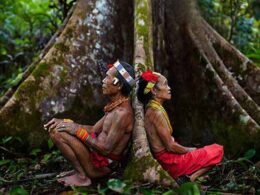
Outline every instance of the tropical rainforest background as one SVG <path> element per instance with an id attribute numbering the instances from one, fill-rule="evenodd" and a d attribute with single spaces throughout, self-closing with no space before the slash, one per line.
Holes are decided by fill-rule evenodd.
<path id="1" fill-rule="evenodd" d="M 12 2 L 6 0 L 2 0 L 0 7 L 1 12 L 0 17 L 0 66 L 0 95 L 2 95 L 11 87 L 19 82 L 21 75 L 26 69 L 36 58 L 66 17 L 70 8 L 75 1 L 62 0 L 58 1 L 38 0 L 20 0 Z M 259 34 L 260 20 L 260 2 L 256 0 L 198 0 L 199 6 L 204 17 L 223 37 L 238 48 L 244 54 L 255 62 L 260 67 L 260 39 Z"/>
<path id="2" fill-rule="evenodd" d="M 71 7 L 75 4 L 76 0 L 19 0 L 13 1 L 5 0 L 1 0 L 0 11 L 0 97 L 7 93 L 12 88 L 19 84 L 22 80 L 23 76 L 44 52 L 46 45 L 55 34 L 61 27 L 69 12 Z M 20 136 L 1 136 L 0 147 L 1 154 L 0 165 L 0 193 L 20 194 L 47 193 L 64 190 L 64 188 L 55 186 L 49 187 L 53 181 L 53 173 L 62 169 L 66 169 L 66 165 L 59 167 L 64 160 L 58 151 L 56 151 L 50 139 L 45 148 L 34 148 L 27 154 L 23 154 L 23 146 L 26 146 Z M 260 0 L 198 0 L 198 8 L 203 16 L 210 25 L 230 43 L 236 47 L 259 67 L 260 65 L 260 36 L 259 32 L 260 22 Z M 246 189 L 246 192 L 255 193 L 259 192 L 255 186 L 259 186 L 259 165 L 255 166 L 254 158 L 256 150 L 252 148 L 245 153 L 230 160 L 226 160 L 223 167 L 217 167 L 209 174 L 213 175 L 220 172 L 226 173 L 225 179 L 216 177 L 210 181 L 198 181 L 211 186 L 210 190 L 217 194 L 223 192 L 234 192 L 243 193 Z M 144 184 L 137 186 L 119 179 L 110 180 L 106 183 L 95 186 L 90 193 L 98 193 L 102 194 L 115 192 L 128 193 L 138 192 L 144 194 L 174 194 L 176 191 L 151 184 Z M 188 184 L 179 190 L 194 189 L 194 194 L 197 189 L 195 184 Z M 74 192 L 78 192 L 82 189 L 73 188 Z M 40 171 L 47 174 L 38 174 Z M 241 172 L 236 175 L 235 172 Z"/>
<path id="3" fill-rule="evenodd" d="M 0 94 L 3 95 L 9 88 L 18 83 L 21 78 L 21 75 L 26 69 L 35 59 L 57 30 L 58 28 L 66 17 L 71 7 L 75 1 L 45 1 L 47 0 L 39 1 L 14 1 L 14 2 L 3 0 L 0 6 L 1 13 L 0 42 L 1 46 L 0 51 L 1 70 L 0 81 L 1 90 Z"/>

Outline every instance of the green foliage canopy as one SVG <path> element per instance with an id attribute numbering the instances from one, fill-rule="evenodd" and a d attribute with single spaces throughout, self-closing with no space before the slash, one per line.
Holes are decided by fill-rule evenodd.
<path id="1" fill-rule="evenodd" d="M 68 11 L 76 0 L 15 0 L 17 1 L 2 0 L 0 6 L 0 93 L 0 97 L 9 88 L 17 84 L 20 80 L 24 71 L 32 62 L 55 32 L 66 16 Z M 238 48 L 257 64 L 260 65 L 260 39 L 259 35 L 260 17 L 260 2 L 257 0 L 197 0 L 203 16 L 219 33 Z"/>
<path id="2" fill-rule="evenodd" d="M 198 0 L 199 6 L 201 10 L 202 14 L 211 25 L 225 38 L 234 45 L 245 54 L 258 65 L 260 65 L 260 39 L 259 34 L 260 20 L 260 2 L 256 0 Z"/>
<path id="3" fill-rule="evenodd" d="M 17 1 L 2 0 L 0 6 L 0 79 L 0 95 L 10 87 L 16 84 L 24 70 L 26 69 L 27 65 L 31 64 L 33 60 L 55 32 L 66 16 L 69 9 L 75 1 L 71 0 L 66 0 L 62 1 L 54 0 L 55 1 L 47 0 L 15 0 Z"/>

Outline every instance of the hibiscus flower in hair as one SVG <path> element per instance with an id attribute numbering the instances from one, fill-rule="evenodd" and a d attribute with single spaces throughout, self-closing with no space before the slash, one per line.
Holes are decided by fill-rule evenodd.
<path id="1" fill-rule="evenodd" d="M 107 68 L 109 69 L 113 67 L 113 64 L 107 64 Z"/>
<path id="2" fill-rule="evenodd" d="M 146 70 L 148 71 L 143 72 L 141 76 L 143 79 L 149 82 L 156 83 L 157 82 L 159 77 L 150 70 Z"/>

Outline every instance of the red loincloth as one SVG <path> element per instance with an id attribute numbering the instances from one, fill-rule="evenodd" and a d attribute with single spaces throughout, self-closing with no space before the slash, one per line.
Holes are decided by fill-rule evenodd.
<path id="1" fill-rule="evenodd" d="M 106 167 L 111 163 L 114 161 L 120 161 L 121 159 L 121 157 L 117 155 L 111 153 L 106 156 L 104 156 L 94 151 L 90 152 L 90 159 L 93 165 L 97 168 Z M 92 132 L 91 135 L 92 138 L 95 139 L 97 138 L 97 134 L 94 132 Z"/>
<path id="2" fill-rule="evenodd" d="M 207 167 L 219 163 L 222 159 L 224 151 L 223 150 L 223 146 L 217 144 L 213 144 L 194 150 L 194 151 L 183 154 L 178 154 L 171 152 L 166 151 L 164 150 L 160 152 L 154 154 L 155 157 L 165 170 L 174 178 L 176 178 L 183 175 L 188 175 L 204 167 Z"/>
<path id="3" fill-rule="evenodd" d="M 119 161 L 120 159 L 121 158 L 117 155 L 112 154 L 112 153 L 107 156 L 103 156 L 98 153 L 93 151 L 94 152 L 90 152 L 90 159 L 93 165 L 97 168 L 106 167 L 115 160 L 115 161 Z"/>

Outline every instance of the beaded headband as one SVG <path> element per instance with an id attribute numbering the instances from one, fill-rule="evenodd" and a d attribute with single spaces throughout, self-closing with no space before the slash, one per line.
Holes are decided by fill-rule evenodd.
<path id="1" fill-rule="evenodd" d="M 121 63 L 117 60 L 113 65 L 122 76 L 127 82 L 131 87 L 135 85 L 135 81 L 131 76 L 126 70 Z"/>

